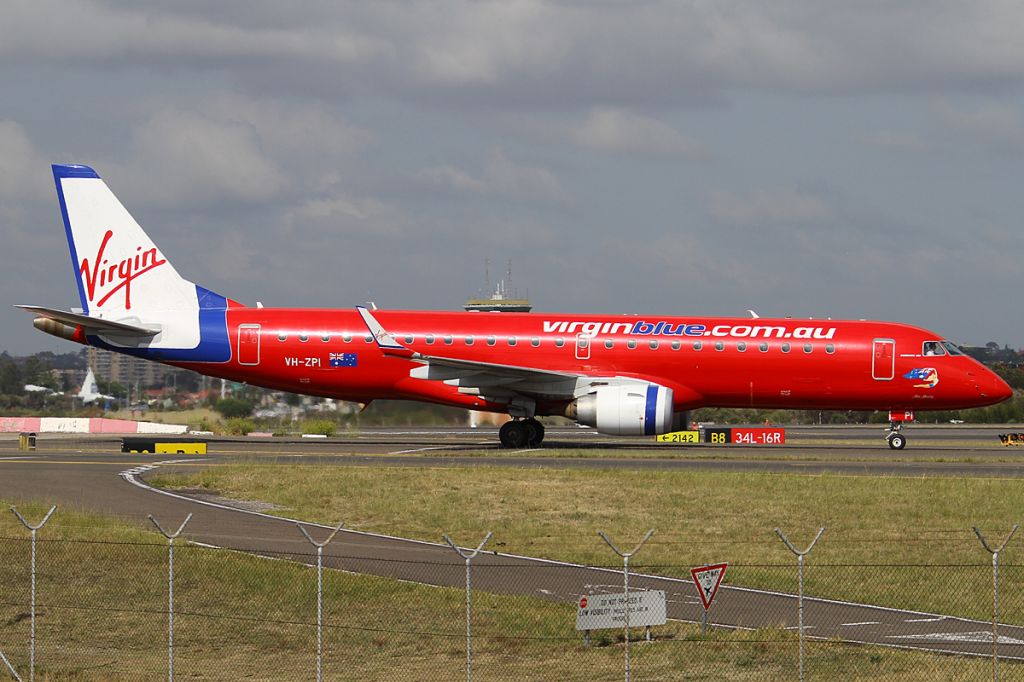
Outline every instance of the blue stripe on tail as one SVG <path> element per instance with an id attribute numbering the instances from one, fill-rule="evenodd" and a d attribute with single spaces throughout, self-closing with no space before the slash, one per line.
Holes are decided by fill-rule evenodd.
<path id="1" fill-rule="evenodd" d="M 110 345 L 95 335 L 90 335 L 87 340 L 93 346 L 155 361 L 208 362 L 215 363 L 230 361 L 232 352 L 226 324 L 227 303 L 226 298 L 200 286 L 195 284 L 200 307 L 199 314 L 200 342 L 197 347 L 190 349 L 177 349 L 128 348 Z"/>
<path id="2" fill-rule="evenodd" d="M 90 167 L 82 165 L 65 165 L 53 164 L 52 169 L 60 208 L 70 252 L 70 255 L 84 313 L 88 315 L 89 309 L 81 274 L 79 262 L 72 232 L 61 181 L 64 178 L 90 178 L 99 179 L 99 175 Z"/>

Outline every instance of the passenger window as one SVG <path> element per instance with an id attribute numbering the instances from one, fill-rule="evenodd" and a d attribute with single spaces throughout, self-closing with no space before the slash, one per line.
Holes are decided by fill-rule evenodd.
<path id="1" fill-rule="evenodd" d="M 659 342 L 656 340 L 650 340 L 649 345 L 650 349 L 655 350 L 657 350 L 659 346 Z"/>
<path id="2" fill-rule="evenodd" d="M 443 337 L 443 341 L 445 345 L 452 345 L 453 341 L 453 337 L 449 335 L 447 335 Z"/>
<path id="3" fill-rule="evenodd" d="M 744 342 L 739 342 L 737 345 L 737 350 L 740 352 L 745 352 L 746 348 L 746 343 Z"/>
<path id="4" fill-rule="evenodd" d="M 486 342 L 488 346 L 494 346 L 496 342 L 496 338 L 494 336 L 491 336 L 487 337 Z"/>
<path id="5" fill-rule="evenodd" d="M 633 339 L 629 339 L 627 342 L 627 347 L 630 349 L 635 349 L 637 346 L 637 342 Z"/>
<path id="6" fill-rule="evenodd" d="M 676 351 L 680 350 L 681 346 L 681 342 L 677 340 L 675 340 L 671 342 L 671 346 L 672 350 Z"/>
<path id="7" fill-rule="evenodd" d="M 926 341 L 923 345 L 923 355 L 928 356 L 941 356 L 947 354 L 942 344 L 938 341 Z"/>
<path id="8" fill-rule="evenodd" d="M 808 343 L 809 344 L 804 344 L 803 348 L 803 352 L 809 355 L 812 351 L 812 345 Z"/>
<path id="9" fill-rule="evenodd" d="M 342 334 L 342 339 L 344 343 L 350 343 L 353 337 L 349 334 Z"/>
<path id="10" fill-rule="evenodd" d="M 277 336 L 278 341 L 279 341 L 283 342 L 287 340 L 287 334 L 281 333 Z"/>
<path id="11" fill-rule="evenodd" d="M 825 346 L 825 350 L 827 354 L 834 354 L 836 349 L 834 344 L 828 344 Z"/>
<path id="12" fill-rule="evenodd" d="M 791 345 L 788 343 L 783 343 L 781 347 L 782 352 L 785 353 L 789 353 L 791 349 Z"/>
<path id="13" fill-rule="evenodd" d="M 559 348 L 563 347 L 564 345 L 564 339 L 560 337 L 559 337 L 555 339 L 555 346 Z"/>
<path id="14" fill-rule="evenodd" d="M 310 337 L 306 334 L 300 334 L 298 337 L 299 341 L 304 343 L 308 341 Z"/>
<path id="15" fill-rule="evenodd" d="M 716 351 L 720 351 L 724 350 L 724 343 L 720 341 L 715 343 L 715 349 Z"/>
<path id="16" fill-rule="evenodd" d="M 607 339 L 604 343 L 606 349 L 613 349 L 614 345 L 614 341 L 611 339 Z"/>
<path id="17" fill-rule="evenodd" d="M 408 344 L 412 344 L 414 341 L 414 336 L 410 334 L 405 336 L 405 342 Z"/>
<path id="18" fill-rule="evenodd" d="M 703 342 L 697 341 L 693 343 L 693 350 L 697 351 L 701 351 L 702 349 L 702 343 Z"/>
<path id="19" fill-rule="evenodd" d="M 470 346 L 474 345 L 474 337 L 472 336 L 468 336 L 464 338 L 464 341 L 465 345 Z"/>
<path id="20" fill-rule="evenodd" d="M 514 337 L 508 337 L 507 342 L 510 347 L 512 346 L 516 346 L 517 344 L 517 338 L 513 336 Z"/>
<path id="21" fill-rule="evenodd" d="M 329 334 L 322 334 L 320 338 L 325 343 L 330 341 L 331 337 Z"/>
<path id="22" fill-rule="evenodd" d="M 427 345 L 431 345 L 434 343 L 435 339 L 433 335 L 429 334 L 425 336 L 425 341 Z"/>
<path id="23" fill-rule="evenodd" d="M 763 342 L 759 344 L 759 348 L 760 352 L 767 352 L 769 349 L 769 345 L 765 342 Z"/>
<path id="24" fill-rule="evenodd" d="M 531 346 L 534 347 L 539 347 L 540 345 L 540 339 L 536 337 L 532 337 L 534 338 L 531 338 Z"/>
<path id="25" fill-rule="evenodd" d="M 368 334 L 364 336 L 364 342 L 369 344 L 374 342 L 374 337 L 370 334 Z"/>

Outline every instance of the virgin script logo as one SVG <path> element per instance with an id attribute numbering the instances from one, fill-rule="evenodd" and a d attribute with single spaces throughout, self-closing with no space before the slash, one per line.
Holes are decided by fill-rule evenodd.
<path id="1" fill-rule="evenodd" d="M 143 252 L 141 245 L 135 249 L 137 253 L 112 264 L 105 256 L 105 250 L 114 233 L 108 229 L 103 238 L 91 265 L 88 258 L 83 258 L 79 268 L 89 302 L 102 307 L 115 293 L 124 290 L 124 309 L 131 309 L 131 282 L 145 273 L 166 263 L 166 259 L 161 258 L 155 246 Z"/>

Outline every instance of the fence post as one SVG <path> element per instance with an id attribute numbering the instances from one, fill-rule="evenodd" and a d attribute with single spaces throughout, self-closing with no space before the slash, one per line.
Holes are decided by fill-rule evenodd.
<path id="1" fill-rule="evenodd" d="M 37 531 L 44 526 L 57 507 L 53 505 L 38 525 L 31 525 L 17 510 L 15 506 L 10 506 L 11 510 L 26 528 L 31 531 L 31 585 L 30 610 L 31 614 L 30 619 L 30 682 L 34 680 L 35 651 L 36 637 L 36 543 Z"/>
<path id="2" fill-rule="evenodd" d="M 466 573 L 466 675 L 467 682 L 472 682 L 472 652 L 471 619 L 472 614 L 471 603 L 471 560 L 476 557 L 492 536 L 492 532 L 488 531 L 486 535 L 476 549 L 471 552 L 465 552 L 454 543 L 447 534 L 442 535 L 445 542 L 465 561 Z"/>
<path id="3" fill-rule="evenodd" d="M 624 566 L 625 617 L 624 621 L 625 643 L 625 681 L 630 682 L 631 677 L 630 654 L 630 639 L 629 635 L 630 621 L 629 588 L 629 561 L 650 538 L 654 534 L 655 530 L 651 528 L 631 552 L 625 553 L 621 552 L 603 531 L 598 531 L 599 536 L 606 542 L 616 554 L 623 558 Z"/>
<path id="4" fill-rule="evenodd" d="M 300 523 L 295 524 L 306 538 L 317 549 L 317 642 L 316 675 L 317 682 L 322 682 L 322 656 L 323 652 L 322 641 L 322 604 L 323 586 L 322 577 L 323 567 L 322 556 L 323 548 L 330 543 L 343 526 L 343 522 L 339 522 L 337 526 L 324 542 L 319 543 L 314 540 Z"/>
<path id="5" fill-rule="evenodd" d="M 0 661 L 2 661 L 12 677 L 18 682 L 22 682 L 22 678 L 18 674 L 16 670 L 3 653 L 4 652 L 0 651 Z"/>
<path id="6" fill-rule="evenodd" d="M 973 527 L 974 531 L 985 549 L 992 554 L 993 572 L 993 606 L 992 629 L 992 677 L 995 682 L 999 679 L 998 668 L 998 635 L 997 630 L 999 590 L 998 569 L 999 554 L 1018 530 L 1019 524 L 1014 524 L 1009 534 L 999 546 L 994 549 L 990 546 L 978 527 Z"/>
<path id="7" fill-rule="evenodd" d="M 779 528 L 774 529 L 776 533 L 790 551 L 798 557 L 799 590 L 798 595 L 798 628 L 799 650 L 799 681 L 803 682 L 804 678 L 804 619 L 803 615 L 804 573 L 804 558 L 812 550 L 826 528 L 820 527 L 818 532 L 814 539 L 806 549 L 802 551 L 797 550 Z"/>
<path id="8" fill-rule="evenodd" d="M 192 517 L 192 513 L 189 513 L 176 532 L 172 534 L 166 532 L 152 514 L 147 517 L 155 525 L 159 532 L 167 538 L 169 542 L 168 546 L 169 568 L 168 576 L 169 580 L 168 601 L 168 681 L 173 682 L 174 676 L 174 658 L 173 654 L 174 644 L 174 541 L 181 533 Z"/>

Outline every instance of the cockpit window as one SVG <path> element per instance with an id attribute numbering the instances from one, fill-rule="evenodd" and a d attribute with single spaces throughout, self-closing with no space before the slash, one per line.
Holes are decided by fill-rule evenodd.
<path id="1" fill-rule="evenodd" d="M 925 341 L 923 344 L 923 355 L 928 356 L 941 356 L 946 355 L 946 351 L 941 342 L 937 341 Z"/>
<path id="2" fill-rule="evenodd" d="M 962 356 L 966 355 L 960 348 L 951 342 L 947 341 L 942 341 L 942 345 L 950 355 L 955 356 Z"/>

